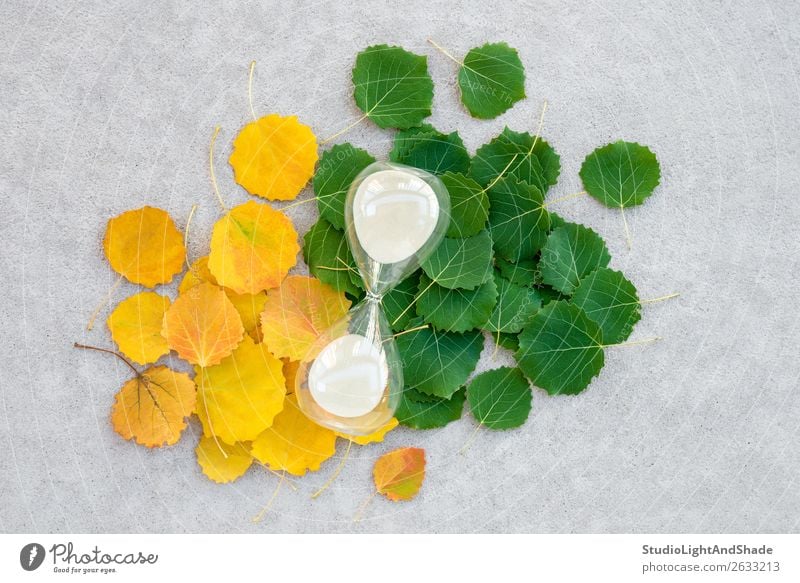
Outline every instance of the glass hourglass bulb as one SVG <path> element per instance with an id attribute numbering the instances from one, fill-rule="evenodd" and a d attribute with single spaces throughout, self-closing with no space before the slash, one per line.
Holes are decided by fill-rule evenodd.
<path id="1" fill-rule="evenodd" d="M 381 307 L 381 297 L 417 268 L 441 242 L 450 220 L 450 205 L 448 191 L 436 176 L 418 169 L 386 162 L 375 162 L 361 172 L 350 186 L 345 205 L 346 235 L 366 290 L 366 298 L 321 335 L 300 363 L 295 388 L 300 406 L 306 415 L 319 424 L 349 435 L 365 435 L 376 431 L 391 419 L 399 403 L 403 388 L 402 364 L 393 333 Z"/>

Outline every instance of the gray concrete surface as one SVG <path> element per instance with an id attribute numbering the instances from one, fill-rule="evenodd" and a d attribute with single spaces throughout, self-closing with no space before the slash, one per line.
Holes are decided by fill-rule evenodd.
<path id="1" fill-rule="evenodd" d="M 3 294 L 0 303 L 0 527 L 1 531 L 194 532 L 408 532 L 515 531 L 538 532 L 797 532 L 800 506 L 798 314 L 798 253 L 800 8 L 791 1 L 506 2 L 449 4 L 440 2 L 318 3 L 88 2 L 35 3 L 16 0 L 0 4 L 0 111 L 3 143 L 0 149 L 0 264 Z M 146 203 L 167 208 L 183 227 L 192 204 L 197 204 L 190 254 L 203 254 L 218 211 L 208 178 L 207 149 L 213 126 L 221 125 L 217 174 L 225 197 L 232 205 L 249 198 L 233 181 L 226 160 L 235 131 L 248 120 L 247 71 L 251 59 L 258 61 L 253 94 L 256 111 L 298 115 L 324 137 L 358 118 L 348 78 L 356 52 L 368 45 L 385 41 L 428 55 L 436 90 L 433 123 L 447 131 L 458 129 L 471 152 L 505 126 L 534 131 L 543 99 L 549 102 L 543 135 L 560 151 L 564 171 L 551 197 L 579 191 L 578 166 L 591 149 L 619 137 L 652 145 L 663 166 L 663 184 L 649 202 L 628 214 L 635 245 L 627 251 L 619 215 L 584 197 L 560 204 L 559 213 L 590 225 L 607 237 L 615 267 L 627 271 L 645 299 L 681 291 L 680 299 L 647 306 L 633 338 L 664 337 L 658 345 L 609 349 L 605 370 L 583 395 L 550 399 L 537 390 L 531 420 L 517 432 L 476 432 L 470 418 L 432 432 L 394 431 L 382 445 L 356 450 L 329 491 L 313 502 L 309 494 L 327 479 L 336 462 L 280 491 L 263 522 L 251 521 L 275 490 L 277 478 L 255 468 L 233 485 L 218 486 L 204 479 L 195 463 L 196 423 L 177 446 L 152 452 L 120 439 L 107 422 L 113 396 L 129 372 L 114 359 L 72 349 L 73 340 L 108 346 L 104 309 L 94 332 L 84 330 L 88 316 L 116 279 L 101 253 L 100 240 L 108 217 Z M 429 36 L 458 54 L 487 41 L 504 40 L 518 48 L 526 68 L 528 99 L 492 122 L 473 121 L 459 105 L 454 65 L 424 42 Z M 382 452 L 401 445 L 423 446 L 429 454 L 428 476 L 419 499 L 403 505 L 375 499 L 359 523 L 352 519 L 371 489 L 371 465 Z M 345 138 L 381 156 L 389 151 L 391 134 L 364 122 Z M 312 204 L 291 209 L 301 233 L 316 219 Z M 487 349 L 481 368 L 508 361 L 508 354 Z M 124 284 L 113 297 L 115 302 L 136 289 Z"/>

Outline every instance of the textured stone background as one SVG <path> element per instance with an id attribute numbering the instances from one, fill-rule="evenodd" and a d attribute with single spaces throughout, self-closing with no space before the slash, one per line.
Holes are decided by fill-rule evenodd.
<path id="1" fill-rule="evenodd" d="M 800 502 L 798 318 L 798 128 L 800 11 L 793 2 L 596 2 L 574 1 L 465 3 L 417 2 L 272 4 L 268 3 L 83 2 L 37 3 L 17 0 L 0 4 L 0 111 L 3 143 L 0 152 L 0 267 L 2 274 L 0 377 L 0 527 L 4 531 L 224 531 L 241 532 L 384 531 L 683 532 L 797 531 Z M 620 216 L 585 197 L 562 203 L 558 212 L 591 225 L 607 238 L 615 268 L 625 270 L 646 299 L 679 290 L 680 299 L 647 307 L 633 338 L 664 337 L 657 345 L 609 350 L 604 372 L 582 396 L 550 399 L 536 390 L 532 417 L 522 429 L 506 433 L 481 430 L 462 454 L 476 427 L 469 417 L 434 432 L 394 431 L 385 444 L 354 451 L 342 474 L 322 498 L 309 500 L 337 464 L 281 490 L 263 522 L 250 522 L 276 488 L 277 478 L 255 468 L 233 485 L 218 486 L 203 478 L 192 454 L 199 428 L 195 423 L 176 447 L 153 452 L 121 440 L 108 426 L 112 396 L 129 373 L 116 359 L 74 350 L 73 341 L 109 345 L 104 310 L 94 331 L 84 331 L 88 316 L 116 279 L 101 254 L 100 240 L 107 218 L 146 203 L 167 208 L 183 227 L 192 203 L 197 205 L 191 256 L 205 253 L 209 230 L 218 213 L 208 178 L 207 147 L 214 125 L 221 125 L 217 176 L 230 205 L 247 200 L 226 163 L 232 136 L 249 117 L 246 89 L 248 63 L 258 60 L 253 93 L 256 111 L 298 115 L 325 137 L 358 117 L 348 80 L 356 52 L 370 44 L 386 42 L 427 55 L 436 90 L 433 123 L 445 131 L 459 130 L 471 152 L 504 127 L 534 131 L 543 99 L 549 102 L 543 134 L 561 153 L 563 171 L 552 198 L 581 190 L 577 172 L 583 157 L 595 147 L 619 137 L 652 145 L 663 167 L 663 185 L 645 205 L 629 212 L 635 247 L 626 250 Z M 429 36 L 459 55 L 486 41 L 505 40 L 518 48 L 526 68 L 528 99 L 490 123 L 471 119 L 459 105 L 454 65 L 424 42 Z M 384 450 L 403 445 L 423 445 L 429 454 L 428 478 L 419 499 L 406 505 L 375 499 L 360 523 L 352 520 L 371 490 L 371 464 Z M 392 135 L 365 122 L 345 138 L 380 155 L 388 153 Z M 310 204 L 291 210 L 301 233 L 316 219 Z M 508 361 L 502 350 L 493 361 L 488 347 L 481 368 Z M 136 290 L 123 284 L 114 301 Z"/>

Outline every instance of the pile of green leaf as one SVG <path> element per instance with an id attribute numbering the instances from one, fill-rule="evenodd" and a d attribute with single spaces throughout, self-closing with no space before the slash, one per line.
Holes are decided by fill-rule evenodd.
<path id="1" fill-rule="evenodd" d="M 451 195 L 452 217 L 446 238 L 422 267 L 385 296 L 383 304 L 404 360 L 405 393 L 396 415 L 401 424 L 418 429 L 441 427 L 461 416 L 465 399 L 474 418 L 491 429 L 507 429 L 523 424 L 532 408 L 530 382 L 552 395 L 580 393 L 603 368 L 605 348 L 625 341 L 640 318 L 640 302 L 635 287 L 623 274 L 608 267 L 611 257 L 603 239 L 589 227 L 567 221 L 547 210 L 546 196 L 560 177 L 560 156 L 549 142 L 537 135 L 506 129 L 471 155 L 456 132 L 445 134 L 423 121 L 431 112 L 433 83 L 427 71 L 427 59 L 398 47 L 371 46 L 358 55 L 353 73 L 355 101 L 366 117 L 382 128 L 397 128 L 389 160 L 430 171 L 440 177 Z M 323 153 L 313 181 L 320 218 L 304 237 L 304 257 L 313 275 L 358 301 L 364 294 L 362 284 L 344 236 L 344 205 L 348 187 L 359 172 L 376 159 L 371 153 L 345 142 Z M 642 203 L 659 183 L 660 169 L 654 154 L 646 146 L 620 141 L 595 149 L 585 160 L 579 173 L 587 193 L 608 207 L 621 209 Z M 502 42 L 472 49 L 461 62 L 458 78 L 463 103 L 473 117 L 486 119 L 500 115 L 525 96 L 523 68 L 516 50 Z M 480 373 L 467 384 L 484 347 L 484 333 L 515 354 L 517 365 Z"/>

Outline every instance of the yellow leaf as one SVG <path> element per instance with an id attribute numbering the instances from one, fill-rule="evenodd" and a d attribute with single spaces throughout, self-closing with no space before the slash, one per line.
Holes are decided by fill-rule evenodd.
<path id="1" fill-rule="evenodd" d="M 229 161 L 233 168 L 236 182 L 245 188 L 249 193 L 273 200 L 293 200 L 303 188 L 314 173 L 314 168 L 318 158 L 316 137 L 309 127 L 299 122 L 295 116 L 282 117 L 275 113 L 261 118 L 244 126 L 234 141 L 233 148 Z"/>
<path id="2" fill-rule="evenodd" d="M 424 480 L 426 463 L 424 450 L 419 448 L 407 447 L 391 451 L 383 455 L 376 461 L 373 471 L 374 482 L 379 493 L 383 494 L 392 501 L 408 500 L 416 496 Z"/>
<path id="3" fill-rule="evenodd" d="M 196 399 L 196 391 L 194 383 L 187 374 L 173 371 L 165 366 L 157 366 L 149 368 L 136 377 L 126 382 L 118 393 L 111 414 L 111 421 L 115 431 L 125 439 L 134 439 L 137 443 L 150 447 L 159 447 L 164 444 L 171 445 L 177 442 L 186 426 L 186 419 L 194 410 Z"/>
<path id="4" fill-rule="evenodd" d="M 198 463 L 206 476 L 213 481 L 219 483 L 225 483 L 230 482 L 242 476 L 252 464 L 253 459 L 245 445 L 241 443 L 230 445 L 223 442 L 217 442 L 211 437 L 202 436 L 195 450 Z"/>
<path id="5" fill-rule="evenodd" d="M 259 324 L 260 315 L 267 297 L 264 291 L 254 294 L 238 294 L 230 290 L 223 288 L 239 314 L 246 332 L 257 342 L 261 342 L 261 334 Z M 214 285 L 219 285 L 216 279 L 208 268 L 208 256 L 203 256 L 194 261 L 182 280 L 178 288 L 180 294 L 203 282 L 208 282 Z"/>
<path id="6" fill-rule="evenodd" d="M 165 314 L 162 329 L 162 334 L 171 348 L 190 363 L 205 367 L 217 364 L 231 353 L 245 335 L 240 316 L 223 290 L 209 283 L 202 283 L 193 287 L 178 297 Z"/>
<path id="7" fill-rule="evenodd" d="M 178 293 L 182 294 L 193 287 L 201 283 L 206 282 L 218 285 L 218 283 L 208 268 L 208 256 L 204 256 L 197 259 L 193 262 L 181 281 L 178 287 Z"/>
<path id="8" fill-rule="evenodd" d="M 302 360 L 319 336 L 347 313 L 350 303 L 343 294 L 314 278 L 304 276 L 294 275 L 286 278 L 279 288 L 267 293 L 267 299 L 261 317 L 261 328 L 263 340 L 274 354 L 294 360 Z"/>
<path id="9" fill-rule="evenodd" d="M 260 329 L 260 315 L 267 300 L 267 293 L 262 291 L 256 294 L 238 294 L 225 290 L 228 296 L 241 318 L 245 331 L 257 342 L 261 342 L 262 336 Z"/>
<path id="10" fill-rule="evenodd" d="M 308 470 L 315 471 L 319 469 L 321 464 L 335 453 L 336 433 L 312 422 L 300 410 L 294 395 L 287 397 L 283 411 L 275 419 L 272 426 L 261 434 L 253 441 L 251 452 L 254 457 L 276 471 L 284 470 L 294 475 L 301 476 Z"/>
<path id="11" fill-rule="evenodd" d="M 169 353 L 169 347 L 161 332 L 162 324 L 164 316 L 171 303 L 169 298 L 153 292 L 141 292 L 121 301 L 107 319 L 107 323 L 113 339 L 117 344 L 122 352 L 137 363 L 146 364 L 154 362 L 164 355 Z"/>
<path id="12" fill-rule="evenodd" d="M 105 253 L 113 269 L 131 281 L 149 287 L 169 282 L 174 276 L 182 270 L 185 254 L 182 235 L 178 230 L 169 215 L 162 209 L 146 206 L 139 209 L 128 211 L 108 221 L 103 244 Z"/>
<path id="13" fill-rule="evenodd" d="M 397 427 L 400 424 L 396 418 L 392 418 L 388 423 L 374 432 L 367 435 L 350 435 L 336 431 L 337 436 L 347 439 L 359 445 L 366 445 L 370 443 L 382 442 L 387 433 Z"/>
<path id="14" fill-rule="evenodd" d="M 274 417 L 283 409 L 286 390 L 281 361 L 274 357 L 263 344 L 256 344 L 250 337 L 246 336 L 230 356 L 224 359 L 218 365 L 205 368 L 196 367 L 195 381 L 198 387 L 198 399 L 197 412 L 206 436 L 216 435 L 220 439 L 230 444 L 252 440 L 273 424 Z"/>
<path id="15" fill-rule="evenodd" d="M 214 226 L 211 240 L 208 267 L 219 284 L 240 294 L 248 293 L 253 294 L 278 286 L 291 268 L 296 264 L 299 248 L 296 232 L 290 219 L 286 215 L 266 205 L 250 201 L 230 210 Z"/>
<path id="16" fill-rule="evenodd" d="M 295 389 L 296 376 L 300 366 L 300 362 L 291 360 L 287 358 L 282 358 L 283 366 L 283 372 L 286 382 L 287 394 L 290 394 L 294 393 Z"/>

